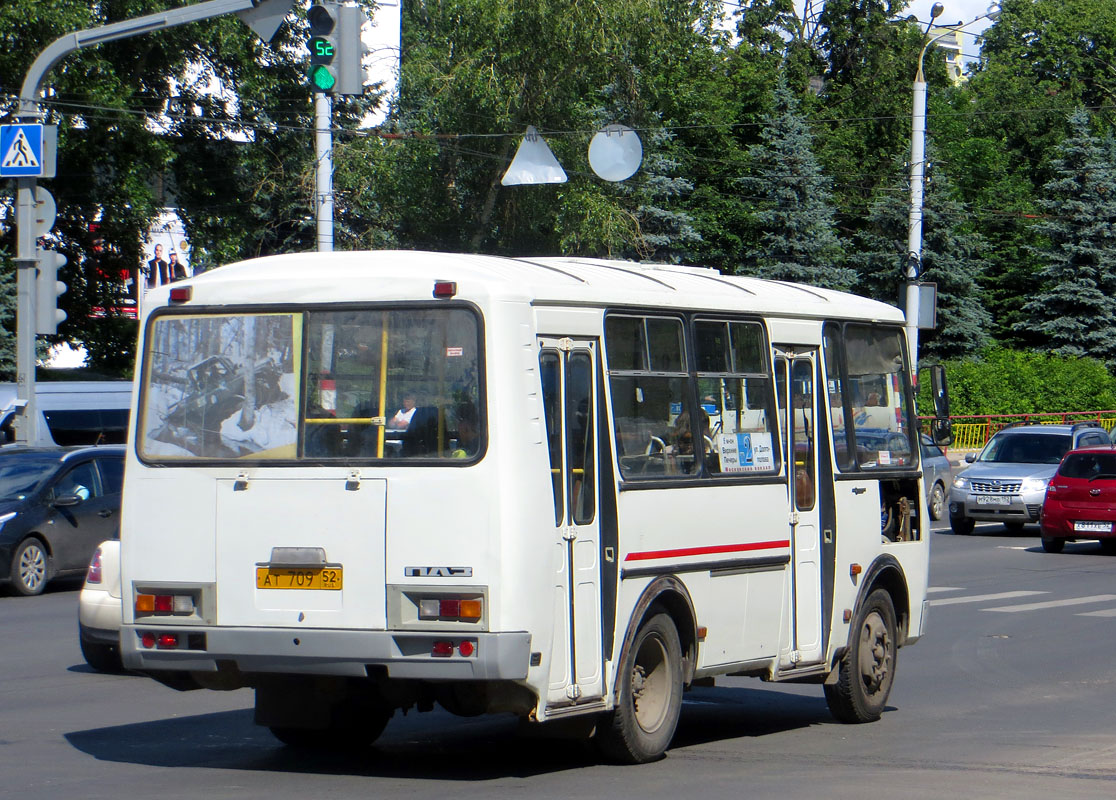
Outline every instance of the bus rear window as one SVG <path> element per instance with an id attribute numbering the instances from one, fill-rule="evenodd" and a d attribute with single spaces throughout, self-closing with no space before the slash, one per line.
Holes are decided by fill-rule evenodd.
<path id="1" fill-rule="evenodd" d="M 466 463 L 482 453 L 479 352 L 479 324 L 471 309 L 444 307 L 223 315 L 164 315 L 154 318 L 148 329 L 139 447 L 142 457 L 158 461 L 184 459 L 350 460 L 383 459 L 459 459 Z"/>

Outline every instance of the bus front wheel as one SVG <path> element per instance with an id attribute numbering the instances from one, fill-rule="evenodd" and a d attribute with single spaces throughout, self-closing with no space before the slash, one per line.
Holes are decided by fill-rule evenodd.
<path id="1" fill-rule="evenodd" d="M 646 763 L 660 758 L 671 742 L 680 717 L 683 686 L 682 652 L 679 637 L 672 619 L 666 613 L 658 613 L 642 624 L 630 646 L 618 674 L 620 685 L 615 709 L 597 726 L 596 744 L 607 757 L 623 763 Z"/>
<path id="2" fill-rule="evenodd" d="M 881 716 L 894 681 L 897 649 L 897 627 L 895 610 L 890 596 L 884 589 L 876 589 L 868 597 L 858 613 L 850 634 L 848 647 L 840 662 L 837 682 L 824 685 L 825 696 L 831 712 L 836 719 L 845 723 L 861 723 L 875 721 Z"/>

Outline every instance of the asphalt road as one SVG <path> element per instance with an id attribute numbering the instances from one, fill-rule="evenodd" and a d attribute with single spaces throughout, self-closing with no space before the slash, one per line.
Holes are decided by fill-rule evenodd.
<path id="1" fill-rule="evenodd" d="M 624 768 L 599 764 L 583 743 L 525 734 L 510 717 L 456 718 L 442 712 L 397 716 L 375 747 L 364 755 L 304 756 L 283 747 L 251 721 L 251 693 L 175 692 L 140 676 L 95 674 L 82 663 L 76 636 L 76 585 L 59 587 L 38 598 L 0 597 L 0 798 L 207 798 L 430 797 L 630 797 L 867 798 L 1111 798 L 1116 796 L 1116 681 L 1110 666 L 1116 662 L 1116 557 L 1102 555 L 1095 543 L 1068 544 L 1063 555 L 1044 554 L 1034 528 L 1017 537 L 996 526 L 980 526 L 970 538 L 935 532 L 932 550 L 930 627 L 922 642 L 900 651 L 896 686 L 883 719 L 871 725 L 847 726 L 832 721 L 818 686 L 767 684 L 751 679 L 719 679 L 717 687 L 688 693 L 681 724 L 669 756 L 656 764 Z"/>

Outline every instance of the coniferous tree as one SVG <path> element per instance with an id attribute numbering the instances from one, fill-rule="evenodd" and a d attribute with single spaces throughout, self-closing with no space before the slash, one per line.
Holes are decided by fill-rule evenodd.
<path id="1" fill-rule="evenodd" d="M 1104 140 L 1091 133 L 1091 116 L 1081 108 L 1070 116 L 1071 134 L 1057 147 L 1058 157 L 1052 161 L 1053 176 L 1044 186 L 1042 204 L 1048 215 L 1037 225 L 1047 244 L 1033 249 L 1044 265 L 1039 274 L 1041 284 L 1031 300 L 1022 309 L 1029 318 L 1017 326 L 1034 328 L 1046 336 L 1049 349 L 1058 354 L 1094 356 L 1116 366 L 1116 160 L 1116 147 L 1110 135 Z"/>
<path id="2" fill-rule="evenodd" d="M 990 341 L 991 316 L 985 307 L 979 282 L 984 265 L 982 254 L 987 246 L 982 236 L 967 228 L 964 207 L 956 198 L 951 182 L 943 171 L 931 168 L 927 172 L 923 204 L 922 280 L 937 284 L 937 329 L 920 334 L 920 357 L 927 356 L 935 360 L 977 355 Z M 863 293 L 885 302 L 902 305 L 901 295 L 904 290 L 910 205 L 906 181 L 896 182 L 878 192 L 869 212 L 867 229 L 858 236 L 856 249 L 848 258 L 859 270 L 859 288 Z"/>
<path id="3" fill-rule="evenodd" d="M 763 143 L 749 148 L 753 174 L 741 180 L 746 190 L 755 196 L 761 208 L 755 216 L 762 230 L 760 249 L 755 258 L 756 272 L 760 277 L 799 282 L 832 289 L 848 290 L 856 280 L 854 271 L 844 266 L 842 248 L 835 231 L 835 214 L 831 199 L 831 182 L 823 173 L 813 152 L 811 133 L 784 79 L 781 75 L 774 94 L 774 110 L 766 119 L 762 135 Z"/>

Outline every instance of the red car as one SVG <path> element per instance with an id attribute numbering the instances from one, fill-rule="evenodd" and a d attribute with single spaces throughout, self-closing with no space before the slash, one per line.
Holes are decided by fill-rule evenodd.
<path id="1" fill-rule="evenodd" d="M 1116 449 L 1110 446 L 1075 449 L 1068 452 L 1063 458 L 1056 473 L 1049 482 L 1041 514 L 1041 528 L 1042 544 L 1045 551 L 1051 553 L 1061 552 L 1067 540 L 1098 539 L 1104 551 L 1116 553 Z"/>

